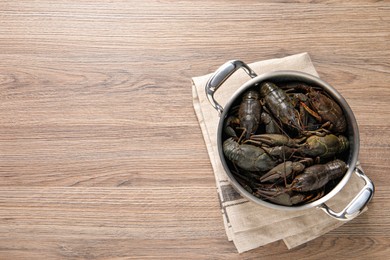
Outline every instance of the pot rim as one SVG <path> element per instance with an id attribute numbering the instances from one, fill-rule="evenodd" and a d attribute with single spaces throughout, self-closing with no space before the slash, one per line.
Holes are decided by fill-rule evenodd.
<path id="1" fill-rule="evenodd" d="M 234 93 L 225 106 L 219 121 L 217 135 L 217 140 L 218 152 L 223 166 L 233 187 L 242 195 L 251 201 L 267 207 L 280 210 L 293 211 L 308 209 L 321 205 L 337 194 L 346 184 L 355 170 L 358 159 L 359 147 L 360 143 L 359 136 L 359 132 L 357 122 L 352 110 L 346 101 L 337 90 L 326 82 L 319 78 L 310 74 L 303 72 L 291 70 L 279 70 L 262 74 L 255 77 L 245 83 Z M 279 81 L 301 81 L 309 84 L 313 84 L 322 88 L 339 104 L 343 111 L 346 118 L 348 129 L 348 137 L 350 144 L 350 150 L 347 165 L 348 169 L 344 176 L 336 186 L 324 196 L 319 199 L 309 203 L 297 206 L 285 206 L 262 200 L 245 190 L 237 181 L 232 174 L 228 166 L 224 155 L 222 145 L 223 147 L 222 137 L 224 121 L 231 107 L 235 101 L 244 91 L 258 83 L 267 80 L 273 81 L 273 79 Z"/>

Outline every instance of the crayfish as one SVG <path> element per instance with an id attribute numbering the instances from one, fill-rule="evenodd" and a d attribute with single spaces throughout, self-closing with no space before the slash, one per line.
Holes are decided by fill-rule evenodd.
<path id="1" fill-rule="evenodd" d="M 240 144 L 232 138 L 228 138 L 230 139 L 225 140 L 223 144 L 223 149 L 224 153 L 229 160 L 239 167 L 245 170 L 252 171 L 265 171 L 270 169 L 274 167 L 277 162 L 272 159 L 262 148 L 246 144 Z"/>
<path id="2" fill-rule="evenodd" d="M 320 198 L 330 191 L 344 175 L 348 167 L 346 163 L 349 151 L 349 142 L 346 136 L 348 128 L 346 119 L 341 108 L 335 100 L 325 91 L 301 82 L 288 82 L 280 86 L 268 80 L 252 87 L 241 96 L 241 102 L 229 112 L 224 122 L 223 151 L 233 174 L 239 183 L 249 192 L 261 199 L 277 204 L 291 206 L 309 203 Z"/>
<path id="3" fill-rule="evenodd" d="M 238 112 L 240 124 L 243 129 L 245 134 L 247 138 L 257 130 L 260 121 L 261 111 L 261 106 L 259 100 L 259 94 L 255 91 L 251 90 L 245 93 L 244 93 L 242 101 L 239 107 L 239 111 Z"/>
<path id="4" fill-rule="evenodd" d="M 324 123 L 324 125 L 327 125 L 329 129 L 335 133 L 341 133 L 345 132 L 347 126 L 346 119 L 341 108 L 335 101 L 318 91 L 306 85 L 301 85 L 300 88 L 306 90 L 308 98 L 311 108 L 306 105 L 302 103 L 306 111 L 314 117 L 320 122 Z"/>
<path id="5" fill-rule="evenodd" d="M 297 112 L 294 108 L 288 95 L 280 88 L 272 82 L 265 82 L 260 85 L 260 94 L 264 101 L 265 106 L 269 109 L 276 119 L 280 121 L 283 125 L 301 130 L 302 129 L 299 121 L 299 117 Z"/>

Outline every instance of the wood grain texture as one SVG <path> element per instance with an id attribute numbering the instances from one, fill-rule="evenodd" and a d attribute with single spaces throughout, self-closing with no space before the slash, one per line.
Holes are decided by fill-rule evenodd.
<path id="1" fill-rule="evenodd" d="M 303 259 L 365 258 L 388 259 L 390 252 L 390 191 L 389 167 L 390 161 L 390 3 L 386 1 L 230 1 L 50 1 L 1 1 L 0 9 L 0 259 L 107 259 L 134 258 L 259 259 Z M 320 76 L 339 90 L 354 111 L 360 128 L 361 141 L 360 160 L 365 170 L 376 185 L 376 194 L 366 213 L 353 221 L 323 236 L 293 250 L 287 250 L 281 241 L 238 255 L 233 244 L 227 241 L 220 213 L 213 174 L 201 133 L 192 105 L 191 78 L 212 72 L 224 62 L 233 58 L 251 62 L 294 54 L 308 51 Z"/>

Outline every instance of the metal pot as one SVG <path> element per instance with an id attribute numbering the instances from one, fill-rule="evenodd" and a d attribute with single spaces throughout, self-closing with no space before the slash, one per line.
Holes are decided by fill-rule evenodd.
<path id="1" fill-rule="evenodd" d="M 302 210 L 317 207 L 322 209 L 330 216 L 339 220 L 349 220 L 359 215 L 373 196 L 374 192 L 374 184 L 364 173 L 361 169 L 356 166 L 358 160 L 359 146 L 359 133 L 357 123 L 353 113 L 351 109 L 343 97 L 331 86 L 322 80 L 312 75 L 296 71 L 276 71 L 263 74 L 258 76 L 248 65 L 241 61 L 233 60 L 222 65 L 210 78 L 205 88 L 207 97 L 212 106 L 217 110 L 220 115 L 217 136 L 218 151 L 224 168 L 228 176 L 233 187 L 241 194 L 248 199 L 260 205 L 275 209 L 293 211 Z M 347 172 L 337 185 L 329 192 L 317 200 L 309 203 L 297 206 L 283 206 L 262 200 L 250 193 L 241 186 L 234 177 L 229 168 L 224 155 L 222 146 L 223 142 L 222 138 L 224 121 L 229 111 L 238 98 L 248 89 L 256 84 L 266 80 L 274 82 L 299 81 L 312 85 L 322 87 L 340 106 L 343 110 L 347 121 L 348 128 L 347 133 L 350 144 L 350 148 L 348 158 L 346 162 L 348 166 Z M 335 212 L 326 205 L 326 202 L 338 193 L 347 183 L 354 172 L 359 177 L 365 181 L 365 185 L 361 190 L 344 209 L 339 212 Z M 215 101 L 214 94 L 223 83 L 236 71 L 240 68 L 244 70 L 252 79 L 243 84 L 233 95 L 224 108 Z"/>

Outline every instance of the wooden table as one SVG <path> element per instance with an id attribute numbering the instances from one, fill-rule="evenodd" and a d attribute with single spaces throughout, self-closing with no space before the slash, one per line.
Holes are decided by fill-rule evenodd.
<path id="1" fill-rule="evenodd" d="M 388 258 L 390 253 L 390 177 L 390 86 L 390 3 L 385 1 L 314 1 L 314 4 L 261 1 L 29 1 L 1 1 L 0 9 L 0 259 L 44 259 L 171 258 L 221 259 L 240 258 L 283 259 Z M 200 129 L 192 106 L 191 77 L 210 73 L 227 60 L 240 59 L 249 63 L 260 60 L 285 56 L 308 51 L 321 77 L 336 87 L 352 107 L 360 128 L 361 141 L 360 160 L 366 172 L 376 184 L 376 194 L 366 213 L 341 227 L 290 252 L 281 241 L 239 255 L 226 237 L 219 207 L 213 174 Z"/>

